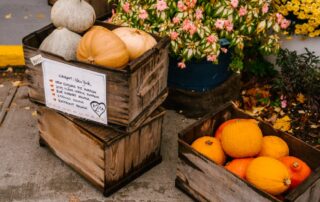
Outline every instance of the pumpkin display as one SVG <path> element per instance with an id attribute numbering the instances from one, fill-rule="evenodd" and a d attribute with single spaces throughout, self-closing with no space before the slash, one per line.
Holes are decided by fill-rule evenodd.
<path id="1" fill-rule="evenodd" d="M 81 40 L 81 36 L 73 32 L 72 32 L 65 28 L 60 27 L 56 29 L 48 36 L 47 36 L 41 44 L 39 48 L 41 50 L 58 55 L 62 57 L 67 60 L 75 60 L 76 58 L 76 52 L 78 44 Z"/>
<path id="2" fill-rule="evenodd" d="M 113 68 L 122 68 L 128 63 L 129 59 L 129 54 L 125 45 L 120 38 L 111 31 L 106 28 L 99 26 L 97 27 L 95 26 L 87 32 L 82 38 L 77 49 L 77 59 L 84 62 Z"/>
<path id="3" fill-rule="evenodd" d="M 295 188 L 300 184 L 307 178 L 308 178 L 311 173 L 311 169 L 310 168 L 305 162 L 298 158 L 291 156 L 286 156 L 279 159 L 284 165 L 286 165 L 289 170 L 291 177 L 291 184 L 290 188 Z"/>
<path id="4" fill-rule="evenodd" d="M 273 195 L 278 195 L 284 192 L 289 188 L 291 183 L 289 170 L 287 168 L 282 162 L 274 158 L 270 157 L 257 157 L 256 159 L 252 160 L 248 166 L 246 173 L 246 179 L 256 187 Z"/>
<path id="5" fill-rule="evenodd" d="M 220 140 L 222 132 L 225 126 L 236 121 L 251 121 L 255 123 L 256 123 L 258 122 L 254 119 L 231 119 L 229 120 L 228 120 L 222 123 L 218 128 L 215 133 L 215 137 Z"/>
<path id="6" fill-rule="evenodd" d="M 226 157 L 223 151 L 221 146 L 220 141 L 213 137 L 208 136 L 204 136 L 197 139 L 192 143 L 191 147 L 208 158 L 212 160 L 216 163 L 220 165 L 223 165 L 225 162 Z"/>
<path id="7" fill-rule="evenodd" d="M 226 154 L 234 158 L 243 158 L 256 156 L 260 151 L 262 147 L 262 138 L 263 140 L 262 132 L 259 127 L 258 124 L 251 121 L 235 121 L 225 126 L 222 132 L 221 137 L 221 141 L 222 147 Z"/>
<path id="8" fill-rule="evenodd" d="M 121 38 L 121 40 L 125 43 L 129 53 L 130 60 L 133 60 L 137 58 L 157 44 L 156 40 L 150 35 L 144 31 L 133 28 L 125 27 L 121 27 L 113 30 L 113 34 L 114 33 Z"/>
<path id="9" fill-rule="evenodd" d="M 289 154 L 289 148 L 287 144 L 284 140 L 279 137 L 275 136 L 264 136 L 263 139 L 262 148 L 259 154 L 259 156 L 267 156 L 275 158 L 279 158 L 281 157 L 288 156 Z"/>
<path id="10" fill-rule="evenodd" d="M 81 33 L 90 28 L 94 23 L 96 19 L 96 17 L 95 12 L 93 8 L 90 4 L 83 0 L 58 0 L 53 6 L 51 12 L 51 19 L 53 23 L 56 27 L 65 27 L 70 30 L 79 33 Z"/>
<path id="11" fill-rule="evenodd" d="M 235 174 L 240 177 L 240 178 L 245 179 L 245 175 L 246 175 L 247 168 L 249 164 L 254 158 L 244 158 L 240 159 L 234 159 L 225 166 L 226 169 L 231 172 Z"/>

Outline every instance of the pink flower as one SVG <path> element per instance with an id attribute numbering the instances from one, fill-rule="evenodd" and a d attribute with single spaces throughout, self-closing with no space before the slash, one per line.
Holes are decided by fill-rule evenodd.
<path id="1" fill-rule="evenodd" d="M 186 68 L 186 65 L 183 61 L 178 63 L 178 67 L 182 69 Z"/>
<path id="2" fill-rule="evenodd" d="M 277 23 L 280 24 L 281 24 L 281 22 L 284 18 L 282 14 L 278 13 L 276 13 Z"/>
<path id="3" fill-rule="evenodd" d="M 192 35 L 197 31 L 197 27 L 192 23 L 190 23 L 189 30 L 190 35 Z"/>
<path id="4" fill-rule="evenodd" d="M 291 22 L 289 20 L 285 19 L 284 18 L 281 22 L 280 27 L 283 29 L 287 29 Z"/>
<path id="5" fill-rule="evenodd" d="M 196 19 L 199 20 L 203 18 L 203 13 L 202 15 L 203 11 L 201 9 L 197 9 L 196 12 Z"/>
<path id="6" fill-rule="evenodd" d="M 263 14 L 267 13 L 269 9 L 269 5 L 266 3 L 265 3 L 262 8 L 262 12 Z"/>
<path id="7" fill-rule="evenodd" d="M 197 0 L 185 0 L 185 4 L 186 4 L 188 8 L 191 8 L 195 7 Z"/>
<path id="8" fill-rule="evenodd" d="M 130 5 L 127 1 L 122 7 L 122 8 L 126 14 L 127 13 L 130 11 Z"/>
<path id="9" fill-rule="evenodd" d="M 224 20 L 220 19 L 218 19 L 217 21 L 216 19 L 215 26 L 217 29 L 223 29 L 224 25 Z"/>
<path id="10" fill-rule="evenodd" d="M 235 8 L 238 6 L 239 1 L 237 0 L 231 0 L 231 5 L 234 9 Z"/>
<path id="11" fill-rule="evenodd" d="M 175 16 L 172 20 L 174 24 L 176 24 L 180 22 L 180 18 L 176 17 Z"/>
<path id="12" fill-rule="evenodd" d="M 287 101 L 286 100 L 282 100 L 281 102 L 281 106 L 282 108 L 286 108 L 287 106 Z"/>
<path id="13" fill-rule="evenodd" d="M 191 23 L 190 22 L 188 19 L 186 19 L 183 21 L 182 28 L 184 31 L 189 31 Z"/>
<path id="14" fill-rule="evenodd" d="M 212 62 L 217 61 L 217 55 L 208 55 L 207 57 L 207 61 L 211 61 Z"/>
<path id="15" fill-rule="evenodd" d="M 245 7 L 241 6 L 239 10 L 239 16 L 245 16 L 247 13 L 247 9 Z"/>
<path id="16" fill-rule="evenodd" d="M 139 18 L 144 20 L 144 19 L 148 18 L 148 14 L 146 10 L 142 9 L 143 10 L 140 10 L 139 14 Z"/>
<path id="17" fill-rule="evenodd" d="M 176 40 L 179 34 L 176 32 L 174 31 L 170 33 L 170 36 L 171 40 Z"/>
<path id="18" fill-rule="evenodd" d="M 158 0 L 157 5 L 158 6 L 156 6 L 158 11 L 162 11 L 168 8 L 167 3 L 163 0 Z"/>
<path id="19" fill-rule="evenodd" d="M 233 23 L 228 20 L 226 20 L 225 22 L 224 20 L 224 25 L 227 31 L 230 32 L 233 30 Z"/>
<path id="20" fill-rule="evenodd" d="M 223 53 L 227 53 L 228 51 L 228 49 L 226 48 L 221 48 L 221 50 Z"/>
<path id="21" fill-rule="evenodd" d="M 211 35 L 207 37 L 207 42 L 212 43 L 218 42 L 216 41 L 218 40 L 217 37 L 215 35 Z"/>
<path id="22" fill-rule="evenodd" d="M 187 8 L 182 1 L 178 1 L 178 5 L 177 3 L 178 9 L 180 11 L 185 11 Z"/>

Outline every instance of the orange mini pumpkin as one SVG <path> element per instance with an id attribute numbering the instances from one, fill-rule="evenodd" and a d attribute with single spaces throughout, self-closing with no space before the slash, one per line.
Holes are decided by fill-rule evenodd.
<path id="1" fill-rule="evenodd" d="M 220 165 L 223 165 L 225 162 L 226 157 L 223 151 L 221 146 L 220 141 L 213 137 L 209 136 L 204 136 L 197 139 L 192 143 L 191 147 L 208 158 Z"/>
<path id="2" fill-rule="evenodd" d="M 222 132 L 225 127 L 226 126 L 231 123 L 238 121 L 251 121 L 255 123 L 258 122 L 254 119 L 232 119 L 228 120 L 222 123 L 218 128 L 215 133 L 215 137 L 220 140 Z"/>
<path id="3" fill-rule="evenodd" d="M 291 178 L 291 183 L 292 181 L 290 188 L 295 188 L 307 178 L 308 178 L 311 173 L 311 169 L 310 168 L 305 162 L 298 158 L 291 156 L 286 156 L 279 159 L 279 160 L 286 165 L 290 172 Z"/>
<path id="4" fill-rule="evenodd" d="M 267 156 L 272 157 L 277 159 L 289 155 L 289 148 L 287 144 L 282 138 L 275 136 L 264 136 L 263 138 L 263 142 L 261 152 L 260 150 L 259 156 Z"/>
<path id="5" fill-rule="evenodd" d="M 95 26 L 89 30 L 81 39 L 77 49 L 77 59 L 84 62 L 114 68 L 122 68 L 128 63 L 129 59 L 129 54 L 125 44 L 118 36 L 111 31 L 106 28 L 99 26 Z"/>
<path id="6" fill-rule="evenodd" d="M 240 178 L 245 179 L 245 176 L 247 168 L 249 164 L 254 158 L 243 158 L 241 159 L 234 159 L 225 166 L 226 169 L 240 177 Z"/>

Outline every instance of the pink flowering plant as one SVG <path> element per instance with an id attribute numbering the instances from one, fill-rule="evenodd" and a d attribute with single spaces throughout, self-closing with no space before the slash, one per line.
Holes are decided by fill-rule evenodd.
<path id="1" fill-rule="evenodd" d="M 277 52 L 280 48 L 278 34 L 282 31 L 281 26 L 280 14 L 275 12 L 270 5 L 271 0 L 252 0 L 248 1 L 244 0 L 173 0 L 118 0 L 116 8 L 110 20 L 112 23 L 136 28 L 162 36 L 169 36 L 171 40 L 170 53 L 179 59 L 178 65 L 181 69 L 186 67 L 185 62 L 192 59 L 205 59 L 214 63 L 218 63 L 218 57 L 220 53 L 225 53 L 232 49 L 232 61 L 230 65 L 231 69 L 238 72 L 243 68 L 244 48 L 252 46 L 257 47 L 264 54 L 269 54 Z M 220 44 L 222 38 L 229 41 L 228 47 L 224 47 Z"/>

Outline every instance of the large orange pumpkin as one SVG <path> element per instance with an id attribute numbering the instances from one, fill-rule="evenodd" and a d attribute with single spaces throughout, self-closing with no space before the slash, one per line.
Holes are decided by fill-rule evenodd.
<path id="1" fill-rule="evenodd" d="M 284 140 L 279 137 L 275 136 L 264 136 L 263 138 L 263 142 L 261 152 L 260 150 L 259 156 L 267 156 L 275 158 L 277 158 L 277 159 L 281 157 L 288 156 L 289 154 L 289 148 L 287 144 Z"/>
<path id="2" fill-rule="evenodd" d="M 220 165 L 223 165 L 225 162 L 226 157 L 223 151 L 221 146 L 220 141 L 213 137 L 208 136 L 204 136 L 197 139 L 192 143 L 191 147 L 208 158 Z"/>
<path id="3" fill-rule="evenodd" d="M 234 158 L 243 158 L 256 156 L 260 151 L 262 146 L 262 142 L 263 136 L 258 124 L 250 121 L 235 121 L 225 126 L 222 132 L 221 137 L 221 142 L 223 150 L 230 156 Z"/>
<path id="4" fill-rule="evenodd" d="M 228 120 L 222 123 L 218 128 L 215 133 L 215 137 L 220 140 L 222 132 L 225 126 L 226 126 L 231 123 L 238 121 L 251 121 L 255 123 L 258 122 L 254 119 L 232 119 Z"/>
<path id="5" fill-rule="evenodd" d="M 240 159 L 234 159 L 225 166 L 226 169 L 240 177 L 240 178 L 245 179 L 246 171 L 249 164 L 254 158 L 244 158 Z"/>
<path id="6" fill-rule="evenodd" d="M 258 188 L 269 193 L 273 195 L 278 195 L 282 193 L 288 189 L 291 183 L 289 170 L 287 168 L 282 162 L 276 159 L 269 157 L 259 157 L 253 160 L 252 160 L 247 169 L 246 176 L 247 180 Z"/>
<path id="7" fill-rule="evenodd" d="M 290 172 L 291 176 L 291 183 L 292 181 L 290 188 L 295 188 L 307 178 L 308 178 L 311 173 L 311 169 L 310 168 L 305 162 L 298 158 L 291 156 L 286 156 L 279 159 L 279 160 L 286 165 Z"/>
<path id="8" fill-rule="evenodd" d="M 128 63 L 129 59 L 129 54 L 127 49 L 124 43 L 120 38 L 111 31 L 106 28 L 99 26 L 95 26 L 87 32 L 82 38 L 78 46 L 77 51 L 77 59 L 84 62 L 114 68 L 122 68 Z"/>

